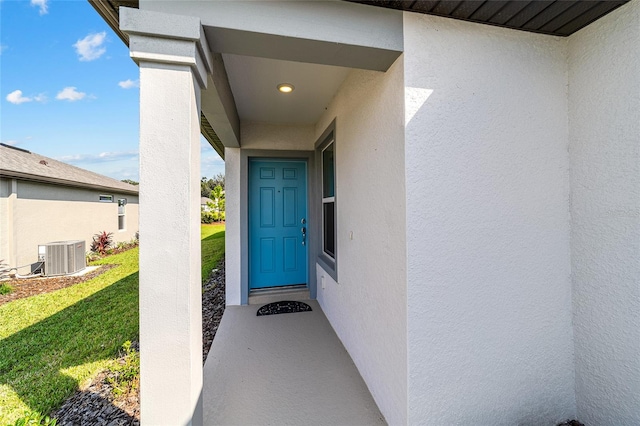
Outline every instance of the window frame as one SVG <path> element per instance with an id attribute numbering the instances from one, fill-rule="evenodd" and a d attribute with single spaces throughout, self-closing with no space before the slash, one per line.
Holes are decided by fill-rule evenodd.
<path id="1" fill-rule="evenodd" d="M 316 155 L 316 168 L 317 172 L 316 187 L 316 216 L 318 219 L 317 229 L 318 241 L 316 244 L 317 256 L 316 262 L 332 277 L 334 281 L 338 282 L 337 270 L 338 256 L 339 258 L 338 248 L 337 231 L 338 225 L 337 216 L 338 196 L 337 171 L 337 164 L 336 160 L 337 156 L 336 120 L 334 119 L 319 138 L 314 146 Z M 323 152 L 333 143 L 333 180 L 334 192 L 333 197 L 324 197 Z M 334 224 L 333 228 L 334 244 L 334 252 L 333 257 L 325 251 L 324 207 L 325 204 L 333 202 Z"/>
<path id="2" fill-rule="evenodd" d="M 118 231 L 126 231 L 126 208 L 127 200 L 126 198 L 122 198 L 117 200 L 118 206 L 118 210 L 117 214 L 118 220 Z M 122 218 L 122 227 L 120 227 L 120 218 Z M 122 209 L 122 214 L 121 211 L 121 207 Z"/>
<path id="3" fill-rule="evenodd" d="M 99 202 L 112 203 L 114 199 L 114 196 L 112 195 L 103 194 L 99 194 Z"/>
<path id="4" fill-rule="evenodd" d="M 331 137 L 331 139 L 323 143 L 324 147 L 320 149 L 320 170 L 322 186 L 322 194 L 321 198 L 322 208 L 321 224 L 322 230 L 321 236 L 322 248 L 322 253 L 335 261 L 336 253 L 336 228 L 335 219 L 336 215 L 335 190 L 335 138 Z M 333 175 L 333 196 L 327 197 L 324 196 L 324 152 L 331 146 L 333 150 L 333 169 L 332 167 Z M 325 205 L 333 203 L 333 217 L 334 221 L 333 232 L 333 240 L 334 244 L 333 253 L 327 250 L 325 243 L 325 220 L 324 216 L 325 212 Z"/>

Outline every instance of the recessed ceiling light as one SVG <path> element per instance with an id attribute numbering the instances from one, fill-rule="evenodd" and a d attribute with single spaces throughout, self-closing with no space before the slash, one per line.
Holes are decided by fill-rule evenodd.
<path id="1" fill-rule="evenodd" d="M 294 90 L 294 86 L 292 84 L 286 83 L 282 83 L 277 86 L 277 88 L 280 92 L 285 93 L 290 93 Z"/>

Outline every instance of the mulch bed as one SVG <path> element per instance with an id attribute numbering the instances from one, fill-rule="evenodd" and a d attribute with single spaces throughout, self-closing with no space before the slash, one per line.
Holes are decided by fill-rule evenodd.
<path id="1" fill-rule="evenodd" d="M 83 425 L 110 426 L 138 426 L 140 422 L 139 386 L 137 391 L 117 398 L 113 397 L 112 387 L 107 380 L 114 374 L 108 371 L 104 371 L 94 378 L 90 385 L 84 389 L 78 391 L 68 399 L 60 409 L 52 414 L 60 426 Z M 203 336 L 203 364 L 204 364 L 217 330 L 225 308 L 225 270 L 224 257 L 203 286 L 202 316 Z"/>
<path id="2" fill-rule="evenodd" d="M 0 305 L 16 300 L 40 294 L 48 293 L 80 283 L 93 278 L 119 265 L 103 265 L 94 271 L 80 276 L 64 276 L 45 278 L 36 278 L 20 279 L 16 278 L 2 282 L 13 286 L 13 292 L 6 295 L 0 295 Z"/>

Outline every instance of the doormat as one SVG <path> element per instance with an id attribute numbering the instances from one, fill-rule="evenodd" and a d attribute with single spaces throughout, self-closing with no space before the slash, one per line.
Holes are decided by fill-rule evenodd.
<path id="1" fill-rule="evenodd" d="M 307 304 L 302 302 L 294 301 L 281 301 L 279 302 L 270 303 L 259 308 L 257 312 L 257 316 L 262 316 L 279 314 L 301 312 L 312 311 L 312 308 Z"/>

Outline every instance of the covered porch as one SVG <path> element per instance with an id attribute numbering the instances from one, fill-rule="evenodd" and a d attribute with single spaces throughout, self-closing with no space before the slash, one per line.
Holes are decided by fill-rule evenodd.
<path id="1" fill-rule="evenodd" d="M 140 68 L 140 179 L 146 190 L 141 202 L 140 233 L 147 236 L 140 252 L 141 415 L 144 424 L 298 424 L 302 423 L 365 424 L 401 423 L 406 409 L 406 366 L 404 270 L 403 157 L 402 13 L 344 2 L 257 2 L 247 9 L 241 2 L 140 2 L 139 8 L 119 7 L 119 28 Z M 226 312 L 204 371 L 201 362 L 199 192 L 201 132 L 225 161 L 226 221 Z M 255 306 L 247 306 L 262 289 L 283 286 L 303 287 L 314 311 L 255 318 Z M 394 217 L 379 236 L 368 231 L 379 226 L 378 210 L 386 203 L 394 206 Z M 382 166 L 391 166 L 383 184 L 371 184 Z M 345 185 L 337 186 L 343 172 Z"/>
<path id="2" fill-rule="evenodd" d="M 335 424 L 364 425 L 386 424 L 362 377 L 316 301 L 304 300 L 313 311 L 263 316 L 255 316 L 260 305 L 234 306 L 227 307 L 204 368 L 203 403 L 205 425 L 247 425 L 251 424 L 306 425 Z"/>

